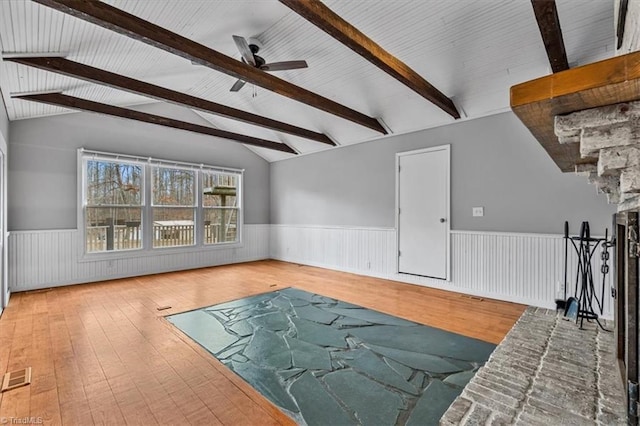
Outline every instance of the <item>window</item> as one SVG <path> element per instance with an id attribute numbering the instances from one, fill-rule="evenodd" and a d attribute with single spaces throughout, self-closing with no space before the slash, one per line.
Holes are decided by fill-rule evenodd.
<path id="1" fill-rule="evenodd" d="M 87 253 L 98 252 L 137 249 L 142 247 L 142 213 L 144 202 L 144 170 L 142 166 L 121 161 L 87 160 L 84 163 L 85 180 L 86 184 L 84 193 L 85 203 L 86 249 Z"/>
<path id="2" fill-rule="evenodd" d="M 153 167 L 153 185 L 152 189 L 153 197 L 153 247 L 185 246 L 195 244 L 195 209 L 196 205 L 195 186 L 195 172 L 191 170 L 186 170 L 162 167 Z"/>
<path id="3" fill-rule="evenodd" d="M 82 193 L 81 214 L 86 253 L 107 253 L 128 250 L 151 250 L 167 248 L 210 246 L 240 242 L 240 228 L 242 223 L 241 198 L 242 171 L 201 165 L 86 151 L 80 150 Z"/>
<path id="4" fill-rule="evenodd" d="M 213 244 L 225 242 L 233 242 L 237 241 L 238 235 L 238 176 L 229 174 L 204 172 L 202 178 L 203 178 L 202 191 L 202 199 L 205 235 L 204 240 L 204 244 Z"/>

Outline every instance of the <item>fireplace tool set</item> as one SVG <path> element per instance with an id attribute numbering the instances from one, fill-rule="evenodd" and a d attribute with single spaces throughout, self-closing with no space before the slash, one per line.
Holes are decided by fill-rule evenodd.
<path id="1" fill-rule="evenodd" d="M 599 315 L 603 315 L 606 277 L 609 272 L 608 262 L 610 257 L 609 249 L 615 244 L 613 240 L 609 241 L 608 230 L 605 230 L 605 238 L 591 237 L 589 223 L 585 221 L 581 226 L 579 236 L 569 236 L 569 224 L 565 221 L 564 230 L 565 257 L 564 262 L 564 299 L 556 301 L 557 309 L 564 309 L 564 314 L 568 319 L 575 320 L 582 330 L 585 318 L 588 322 L 595 320 L 602 330 L 607 331 L 599 320 Z M 574 291 L 574 296 L 567 298 L 567 283 L 569 242 L 572 245 L 578 258 Z M 600 256 L 601 263 L 600 270 L 602 277 L 602 282 L 598 293 L 594 279 L 592 261 L 599 246 L 602 250 Z"/>

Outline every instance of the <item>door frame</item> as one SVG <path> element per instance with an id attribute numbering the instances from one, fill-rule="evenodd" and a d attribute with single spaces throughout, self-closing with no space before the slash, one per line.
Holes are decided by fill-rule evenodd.
<path id="1" fill-rule="evenodd" d="M 438 151 L 446 151 L 446 164 L 447 170 L 446 183 L 447 187 L 446 194 L 446 240 L 445 245 L 446 255 L 445 278 L 427 277 L 428 278 L 451 282 L 451 213 L 450 208 L 451 198 L 451 144 L 443 145 L 396 153 L 395 168 L 395 228 L 396 232 L 395 247 L 395 272 L 398 274 L 407 274 L 400 272 L 399 267 L 400 228 L 399 213 L 400 171 L 400 157 Z"/>

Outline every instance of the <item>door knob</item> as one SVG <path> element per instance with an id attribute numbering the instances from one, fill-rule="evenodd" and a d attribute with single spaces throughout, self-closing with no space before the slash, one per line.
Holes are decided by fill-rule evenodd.
<path id="1" fill-rule="evenodd" d="M 446 219 L 444 218 L 440 218 L 440 223 L 442 223 L 446 222 Z"/>

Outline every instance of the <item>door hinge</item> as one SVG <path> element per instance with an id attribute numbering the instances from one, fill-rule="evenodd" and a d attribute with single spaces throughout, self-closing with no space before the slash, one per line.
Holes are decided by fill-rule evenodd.
<path id="1" fill-rule="evenodd" d="M 401 252 L 399 249 L 398 254 L 398 256 L 401 256 Z"/>
<path id="2" fill-rule="evenodd" d="M 398 214 L 402 213 L 401 212 L 401 210 L 399 207 L 398 209 Z"/>
<path id="3" fill-rule="evenodd" d="M 630 380 L 628 382 L 628 412 L 629 416 L 638 417 L 638 384 Z"/>
<path id="4" fill-rule="evenodd" d="M 398 172 L 400 172 L 401 168 L 400 164 L 398 167 Z"/>

